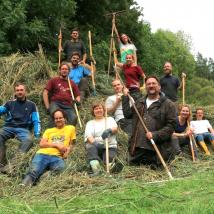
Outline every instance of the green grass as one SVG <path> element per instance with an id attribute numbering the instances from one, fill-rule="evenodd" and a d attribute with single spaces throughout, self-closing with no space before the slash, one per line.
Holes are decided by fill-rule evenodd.
<path id="1" fill-rule="evenodd" d="M 202 173 L 198 173 L 191 177 L 169 181 L 149 183 L 144 183 L 139 180 L 121 180 L 113 178 L 105 178 L 111 180 L 112 185 L 106 188 L 105 184 L 98 186 L 91 186 L 88 191 L 77 193 L 70 197 L 67 194 L 66 198 L 60 197 L 51 197 L 44 200 L 31 200 L 30 195 L 26 200 L 21 199 L 17 196 L 13 196 L 9 198 L 2 198 L 0 201 L 0 213 L 52 213 L 110 213 L 114 214 L 125 213 L 195 213 L 214 213 L 214 205 L 213 201 L 214 189 L 213 181 L 214 173 L 213 171 Z M 33 189 L 26 189 L 26 194 Z M 36 191 L 37 186 L 32 188 Z"/>

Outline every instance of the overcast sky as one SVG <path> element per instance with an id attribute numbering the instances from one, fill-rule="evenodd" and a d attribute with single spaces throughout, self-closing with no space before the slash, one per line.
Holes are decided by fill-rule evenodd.
<path id="1" fill-rule="evenodd" d="M 135 0 L 143 8 L 143 12 L 144 16 L 143 19 L 147 21 L 151 24 L 152 30 L 154 33 L 159 28 L 163 29 L 167 29 L 173 32 L 177 32 L 179 30 L 183 31 L 191 36 L 193 44 L 193 54 L 199 52 L 203 54 L 203 57 L 212 57 L 214 60 L 214 0 Z"/>

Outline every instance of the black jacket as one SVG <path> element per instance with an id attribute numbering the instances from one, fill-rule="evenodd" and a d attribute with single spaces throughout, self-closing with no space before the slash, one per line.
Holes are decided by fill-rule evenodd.
<path id="1" fill-rule="evenodd" d="M 148 97 L 143 97 L 136 101 L 136 106 L 148 129 L 151 133 L 152 131 L 153 139 L 157 145 L 161 144 L 168 141 L 168 142 L 174 130 L 176 122 L 176 108 L 174 103 L 161 94 L 159 100 L 151 104 L 151 105 L 147 110 L 146 103 L 146 98 Z M 130 108 L 128 96 L 122 96 L 122 103 L 123 111 L 125 118 L 133 119 L 132 124 L 133 122 L 133 128 L 132 135 L 130 139 L 130 144 L 131 154 L 134 153 L 135 147 L 144 148 L 150 150 L 154 150 L 152 146 L 150 141 L 146 138 L 145 131 L 133 107 Z"/>

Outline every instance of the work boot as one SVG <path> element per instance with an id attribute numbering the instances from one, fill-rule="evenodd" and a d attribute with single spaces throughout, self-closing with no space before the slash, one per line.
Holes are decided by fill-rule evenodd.
<path id="1" fill-rule="evenodd" d="M 198 142 L 199 144 L 205 152 L 205 154 L 209 156 L 210 154 L 210 152 L 207 147 L 204 141 L 200 141 Z"/>
<path id="2" fill-rule="evenodd" d="M 32 186 L 33 184 L 33 180 L 31 176 L 30 175 L 26 175 L 24 179 L 22 181 L 21 185 L 24 186 Z"/>
<path id="3" fill-rule="evenodd" d="M 93 172 L 90 176 L 91 177 L 97 176 L 101 173 L 101 169 L 100 164 L 98 160 L 91 160 L 90 163 L 91 168 Z"/>

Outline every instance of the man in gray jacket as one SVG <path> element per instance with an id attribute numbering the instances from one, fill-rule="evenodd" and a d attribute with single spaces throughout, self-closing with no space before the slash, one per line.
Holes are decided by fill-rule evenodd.
<path id="1" fill-rule="evenodd" d="M 176 121 L 176 109 L 174 103 L 160 93 L 161 89 L 160 82 L 156 76 L 150 76 L 145 79 L 145 84 L 147 93 L 146 97 L 138 99 L 135 105 L 144 121 L 149 131 L 146 133 L 134 109 L 129 107 L 129 99 L 127 95 L 127 90 L 124 90 L 124 95 L 122 98 L 122 103 L 124 115 L 127 118 L 133 118 L 133 127 L 132 136 L 129 143 L 130 163 L 134 164 L 138 164 L 159 165 L 160 163 L 158 159 L 155 151 L 150 141 L 152 139 L 154 140 L 158 147 L 164 159 L 166 160 L 170 159 L 173 155 L 173 150 L 170 144 L 170 138 L 174 130 L 175 125 Z"/>

